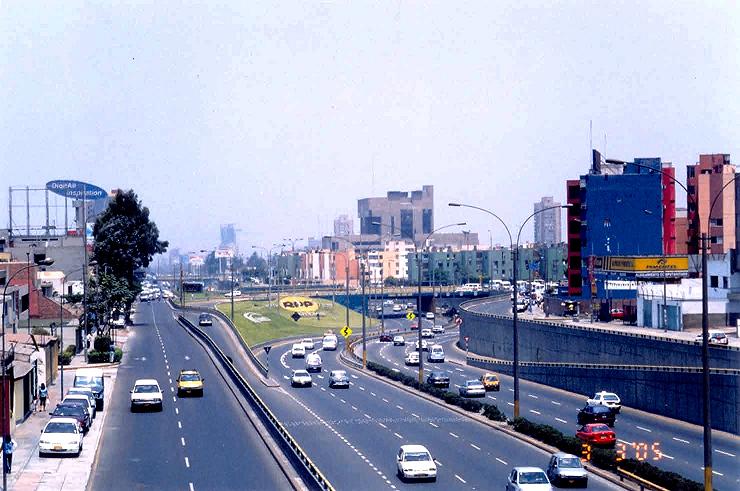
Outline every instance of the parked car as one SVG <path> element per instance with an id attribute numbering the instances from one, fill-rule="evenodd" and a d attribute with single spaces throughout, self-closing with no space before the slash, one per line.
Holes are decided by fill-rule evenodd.
<path id="1" fill-rule="evenodd" d="M 437 466 L 431 454 L 427 448 L 421 445 L 402 445 L 397 455 L 397 474 L 402 479 L 428 479 L 435 481 L 437 477 Z"/>
<path id="2" fill-rule="evenodd" d="M 39 444 L 39 457 L 43 457 L 52 454 L 70 454 L 79 456 L 83 448 L 83 433 L 77 419 L 66 417 L 54 417 L 47 422 L 41 433 Z"/>
<path id="3" fill-rule="evenodd" d="M 440 363 L 444 362 L 445 358 L 443 347 L 439 343 L 431 346 L 428 353 L 428 361 L 431 363 Z"/>
<path id="4" fill-rule="evenodd" d="M 405 358 L 405 365 L 410 366 L 418 366 L 420 362 L 419 359 L 419 353 L 415 351 L 412 351 L 408 352 Z"/>
<path id="5" fill-rule="evenodd" d="M 200 313 L 198 322 L 199 326 L 212 326 L 212 318 L 210 314 L 206 313 Z"/>
<path id="6" fill-rule="evenodd" d="M 102 369 L 98 368 L 84 368 L 76 370 L 73 386 L 91 389 L 95 398 L 97 410 L 103 410 L 104 404 L 104 399 L 105 383 Z"/>
<path id="7" fill-rule="evenodd" d="M 594 405 L 586 404 L 583 408 L 579 410 L 577 417 L 577 421 L 579 425 L 582 425 L 590 423 L 604 423 L 611 427 L 614 426 L 616 417 L 615 412 L 605 405 Z"/>
<path id="8" fill-rule="evenodd" d="M 486 392 L 484 387 L 482 383 L 478 380 L 469 380 L 464 382 L 462 386 L 459 389 L 459 395 L 463 397 L 485 397 Z"/>
<path id="9" fill-rule="evenodd" d="M 396 346 L 405 346 L 405 338 L 401 335 L 397 335 L 393 337 L 393 345 Z"/>
<path id="10" fill-rule="evenodd" d="M 130 392 L 130 399 L 131 411 L 134 412 L 140 408 L 154 408 L 161 412 L 163 408 L 163 394 L 157 380 L 153 379 L 137 379 L 133 387 Z"/>
<path id="11" fill-rule="evenodd" d="M 729 339 L 725 332 L 714 330 L 709 330 L 708 335 L 708 344 L 721 344 L 728 345 L 729 343 Z M 695 337 L 695 341 L 701 343 L 703 342 L 703 334 L 701 333 Z"/>
<path id="12" fill-rule="evenodd" d="M 78 423 L 82 432 L 86 434 L 90 426 L 90 417 L 88 412 L 80 405 L 58 404 L 49 416 L 56 417 L 74 418 Z"/>
<path id="13" fill-rule="evenodd" d="M 293 343 L 291 350 L 291 354 L 292 358 L 304 358 L 306 353 L 306 349 L 302 343 L 295 343 L 294 345 Z"/>
<path id="14" fill-rule="evenodd" d="M 605 391 L 600 391 L 595 394 L 592 398 L 587 399 L 587 404 L 592 405 L 603 405 L 608 407 L 616 413 L 619 413 L 621 409 L 621 401 L 619 397 L 614 393 Z"/>
<path id="15" fill-rule="evenodd" d="M 500 381 L 497 375 L 492 373 L 485 373 L 479 378 L 484 387 L 486 391 L 500 391 Z"/>
<path id="16" fill-rule="evenodd" d="M 392 342 L 394 337 L 389 334 L 381 334 L 379 337 L 379 342 Z"/>
<path id="17" fill-rule="evenodd" d="M 552 489 L 550 482 L 546 474 L 542 469 L 535 467 L 515 467 L 508 476 L 507 480 L 506 491 L 551 491 Z"/>
<path id="18" fill-rule="evenodd" d="M 97 411 L 97 407 L 94 395 L 91 389 L 84 387 L 73 387 L 68 390 L 67 395 L 85 395 L 89 399 L 91 403 L 95 408 L 95 412 L 94 416 L 96 416 Z"/>
<path id="19" fill-rule="evenodd" d="M 579 457 L 562 452 L 557 452 L 551 456 L 546 473 L 551 483 L 559 487 L 570 485 L 586 488 L 588 483 L 588 474 L 586 470 L 583 466 Z"/>
<path id="20" fill-rule="evenodd" d="M 66 404 L 66 403 L 73 404 L 78 403 L 83 405 L 88 411 L 90 415 L 92 425 L 92 421 L 96 416 L 96 408 L 94 399 L 92 403 L 86 394 L 70 394 L 66 395 L 61 403 Z"/>
<path id="21" fill-rule="evenodd" d="M 593 424 L 587 424 L 580 427 L 576 432 L 575 436 L 582 441 L 595 446 L 602 446 L 611 448 L 615 446 L 616 440 L 616 435 L 614 431 L 609 428 L 606 424 L 598 423 Z"/>
<path id="22" fill-rule="evenodd" d="M 350 384 L 350 381 L 346 371 L 344 370 L 333 370 L 330 372 L 329 383 L 329 387 L 332 388 L 340 387 L 349 388 Z"/>
<path id="23" fill-rule="evenodd" d="M 610 315 L 612 319 L 616 320 L 620 320 L 624 319 L 624 313 L 623 309 L 615 308 L 610 310 Z"/>
<path id="24" fill-rule="evenodd" d="M 313 339 L 311 338 L 305 338 L 301 341 L 303 345 L 306 350 L 313 350 L 315 347 L 315 343 Z"/>
<path id="25" fill-rule="evenodd" d="M 444 388 L 448 388 L 450 384 L 450 377 L 443 372 L 439 371 L 432 371 L 428 376 L 426 382 L 431 385 L 435 387 Z"/>
<path id="26" fill-rule="evenodd" d="M 184 369 L 179 372 L 178 377 L 176 381 L 177 385 L 177 396 L 181 397 L 185 394 L 194 394 L 202 397 L 204 393 L 204 380 L 198 371 L 193 369 Z"/>
<path id="27" fill-rule="evenodd" d="M 309 372 L 315 371 L 320 373 L 322 369 L 322 360 L 320 356 L 316 353 L 312 353 L 307 356 L 306 361 L 306 370 Z"/>
<path id="28" fill-rule="evenodd" d="M 294 370 L 291 379 L 291 387 L 305 386 L 312 387 L 312 378 L 310 374 L 305 370 Z"/>

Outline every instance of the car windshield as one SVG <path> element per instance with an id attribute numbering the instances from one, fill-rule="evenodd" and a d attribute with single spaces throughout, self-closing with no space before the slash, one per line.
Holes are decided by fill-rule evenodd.
<path id="1" fill-rule="evenodd" d="M 80 376 L 76 376 L 74 382 L 75 386 L 87 387 L 102 386 L 102 381 L 100 377 Z"/>
<path id="2" fill-rule="evenodd" d="M 616 395 L 605 395 L 603 398 L 604 400 L 609 401 L 617 401 L 618 399 Z"/>
<path id="3" fill-rule="evenodd" d="M 591 431 L 594 432 L 609 431 L 609 427 L 607 425 L 603 424 L 598 424 L 600 425 L 594 425 L 591 427 Z"/>
<path id="4" fill-rule="evenodd" d="M 331 375 L 337 378 L 345 377 L 346 376 L 346 372 L 344 371 L 336 371 Z"/>
<path id="5" fill-rule="evenodd" d="M 200 377 L 198 374 L 194 374 L 190 373 L 191 374 L 185 373 L 187 374 L 181 374 L 180 379 L 182 381 L 189 381 L 187 382 L 194 381 L 200 381 Z"/>
<path id="6" fill-rule="evenodd" d="M 136 385 L 134 389 L 135 394 L 136 393 L 154 393 L 159 392 L 159 388 L 155 385 L 151 385 L 147 384 L 148 385 Z"/>
<path id="7" fill-rule="evenodd" d="M 59 416 L 67 416 L 69 415 L 74 416 L 78 416 L 84 414 L 83 410 L 81 406 L 74 406 L 70 405 L 60 406 L 62 405 L 56 407 L 53 414 Z"/>
<path id="8" fill-rule="evenodd" d="M 548 483 L 546 475 L 542 472 L 521 472 L 519 482 L 521 484 L 544 484 Z"/>
<path id="9" fill-rule="evenodd" d="M 73 423 L 65 423 L 55 422 L 51 421 L 53 422 L 48 423 L 43 433 L 76 433 L 76 425 Z"/>
<path id="10" fill-rule="evenodd" d="M 308 372 L 304 371 L 295 371 L 294 374 L 294 376 L 307 376 L 309 375 Z"/>
<path id="11" fill-rule="evenodd" d="M 559 460 L 559 466 L 563 468 L 578 468 L 582 467 L 580 459 L 575 457 L 566 457 L 568 458 L 563 458 Z"/>
<path id="12" fill-rule="evenodd" d="M 404 461 L 410 462 L 425 461 L 431 461 L 431 457 L 428 453 L 424 452 L 409 452 L 404 455 Z"/>

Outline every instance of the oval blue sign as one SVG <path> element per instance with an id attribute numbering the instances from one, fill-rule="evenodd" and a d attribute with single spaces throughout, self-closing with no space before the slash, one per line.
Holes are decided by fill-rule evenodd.
<path id="1" fill-rule="evenodd" d="M 59 195 L 69 198 L 77 199 L 94 200 L 102 199 L 107 197 L 108 193 L 101 188 L 91 184 L 72 180 L 56 180 L 47 182 L 46 189 Z"/>

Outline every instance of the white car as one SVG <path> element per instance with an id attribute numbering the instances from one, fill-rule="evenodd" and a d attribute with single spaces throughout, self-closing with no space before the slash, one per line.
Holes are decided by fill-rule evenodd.
<path id="1" fill-rule="evenodd" d="M 241 296 L 242 294 L 243 293 L 239 290 L 234 290 L 233 293 L 230 291 L 227 292 L 223 295 L 228 298 Z"/>
<path id="2" fill-rule="evenodd" d="M 402 445 L 397 455 L 397 473 L 400 478 L 405 479 L 429 479 L 436 482 L 437 472 L 437 466 L 431 454 L 427 448 L 421 445 Z"/>
<path id="3" fill-rule="evenodd" d="M 315 348 L 315 343 L 313 339 L 311 338 L 305 338 L 301 341 L 306 350 L 311 350 Z"/>
<path id="4" fill-rule="evenodd" d="M 47 423 L 42 431 L 39 443 L 39 458 L 52 454 L 71 454 L 79 456 L 83 448 L 83 433 L 77 420 L 73 418 L 52 417 Z"/>
<path id="5" fill-rule="evenodd" d="M 403 310 L 403 306 L 402 306 L 398 304 L 394 304 L 392 309 L 394 313 L 395 312 L 400 312 Z"/>
<path id="6" fill-rule="evenodd" d="M 322 360 L 320 356 L 316 353 L 312 353 L 307 356 L 306 361 L 306 370 L 310 372 L 315 371 L 321 372 L 322 368 Z"/>
<path id="7" fill-rule="evenodd" d="M 459 395 L 462 397 L 485 397 L 486 393 L 484 386 L 480 380 L 469 380 L 464 382 L 462 386 L 459 389 Z"/>
<path id="8" fill-rule="evenodd" d="M 436 325 L 432 327 L 432 333 L 435 334 L 444 334 L 445 332 L 445 330 L 443 326 L 441 325 Z"/>
<path id="9" fill-rule="evenodd" d="M 310 374 L 305 370 L 294 370 L 291 379 L 291 387 L 305 386 L 312 387 L 312 378 Z"/>
<path id="10" fill-rule="evenodd" d="M 710 330 L 708 332 L 708 344 L 720 344 L 729 345 L 729 339 L 724 331 Z M 703 343 L 703 335 L 704 334 L 700 333 L 695 337 L 695 341 L 699 343 Z"/>
<path id="11" fill-rule="evenodd" d="M 426 312 L 425 317 L 425 318 L 429 320 L 433 320 L 435 318 L 435 314 L 432 312 Z"/>
<path id="12" fill-rule="evenodd" d="M 133 387 L 130 392 L 130 397 L 131 411 L 133 412 L 140 408 L 153 407 L 159 411 L 163 410 L 163 395 L 160 387 L 156 379 L 137 379 Z"/>
<path id="13" fill-rule="evenodd" d="M 535 467 L 515 467 L 508 476 L 507 480 L 506 491 L 553 491 L 550 482 L 546 474 L 542 469 Z"/>
<path id="14" fill-rule="evenodd" d="M 587 405 L 604 405 L 610 408 L 614 413 L 619 413 L 621 409 L 621 401 L 619 397 L 614 393 L 609 392 L 605 391 L 600 391 L 595 394 L 592 398 L 587 399 Z"/>
<path id="15" fill-rule="evenodd" d="M 401 335 L 395 335 L 393 338 L 393 345 L 396 346 L 405 346 L 405 338 Z"/>
<path id="16" fill-rule="evenodd" d="M 336 350 L 338 345 L 338 340 L 337 336 L 333 334 L 329 334 L 324 336 L 322 342 L 322 350 Z"/>
<path id="17" fill-rule="evenodd" d="M 419 359 L 419 353 L 415 351 L 410 351 L 412 352 L 408 352 L 405 358 L 405 365 L 410 366 L 418 366 L 420 362 Z"/>
<path id="18" fill-rule="evenodd" d="M 444 362 L 445 356 L 444 351 L 442 345 L 436 344 L 431 346 L 428 355 L 428 361 L 432 363 L 436 362 L 440 363 Z"/>
<path id="19" fill-rule="evenodd" d="M 434 336 L 432 330 L 428 328 L 424 328 L 421 330 L 421 334 L 422 338 L 433 338 Z"/>
<path id="20" fill-rule="evenodd" d="M 291 354 L 292 358 L 301 358 L 305 357 L 306 351 L 305 346 L 301 343 L 295 343 L 297 344 L 293 344 L 291 350 Z"/>
<path id="21" fill-rule="evenodd" d="M 91 402 L 88 396 L 84 394 L 69 394 L 63 398 L 62 403 L 77 403 L 78 401 L 82 402 L 87 409 L 91 417 L 91 425 L 93 420 L 96 416 L 96 406 L 94 402 L 95 401 Z"/>

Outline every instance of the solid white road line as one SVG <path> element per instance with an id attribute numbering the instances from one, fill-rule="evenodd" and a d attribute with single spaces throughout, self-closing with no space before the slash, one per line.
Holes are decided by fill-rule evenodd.
<path id="1" fill-rule="evenodd" d="M 717 449 L 714 451 L 724 455 L 731 457 L 736 457 L 736 455 L 731 453 L 727 452 Z"/>

